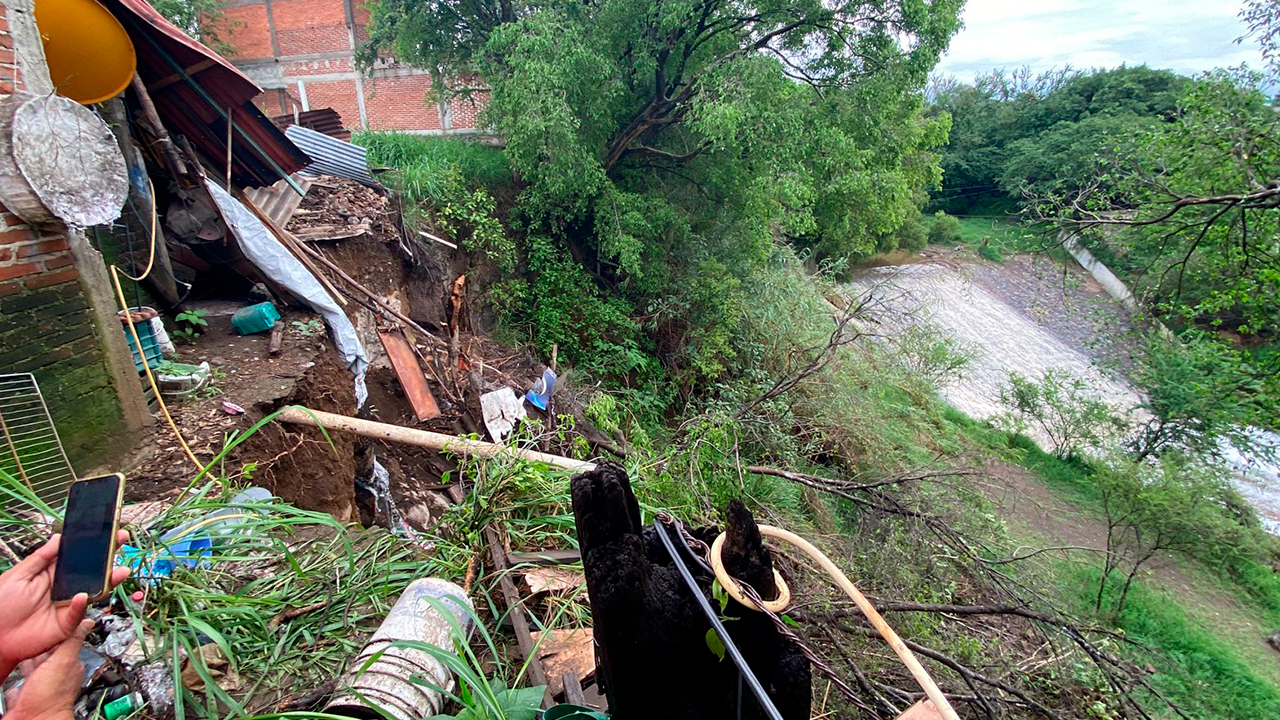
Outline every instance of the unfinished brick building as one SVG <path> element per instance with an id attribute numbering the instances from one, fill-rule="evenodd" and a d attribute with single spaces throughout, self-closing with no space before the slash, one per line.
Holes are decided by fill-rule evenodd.
<path id="1" fill-rule="evenodd" d="M 477 105 L 464 99 L 442 104 L 429 96 L 432 81 L 426 71 L 401 65 L 390 58 L 382 60 L 366 75 L 357 70 L 353 57 L 358 46 L 366 40 L 370 16 L 363 0 L 227 0 L 224 6 L 225 21 L 218 35 L 231 48 L 223 54 L 265 90 L 256 103 L 269 116 L 330 107 L 340 114 L 350 129 L 399 130 L 434 134 L 475 133 Z"/>

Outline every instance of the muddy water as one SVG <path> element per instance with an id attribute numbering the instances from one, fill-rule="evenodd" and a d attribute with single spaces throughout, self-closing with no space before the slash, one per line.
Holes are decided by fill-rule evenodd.
<path id="1" fill-rule="evenodd" d="M 991 419 L 1007 411 L 999 400 L 999 389 L 1012 371 L 1036 379 L 1049 369 L 1065 370 L 1087 382 L 1100 397 L 1135 424 L 1144 417 L 1133 409 L 1141 401 L 1138 392 L 1124 379 L 1099 368 L 1094 359 L 1116 348 L 1082 340 L 1092 333 L 1063 331 L 1088 325 L 1100 314 L 1123 312 L 1118 305 L 1095 295 L 1086 309 L 1083 303 L 1039 302 L 1035 319 L 1013 305 L 1027 305 L 1012 294 L 1012 288 L 1025 284 L 1025 277 L 1000 277 L 1001 272 L 1031 273 L 1038 271 L 1037 265 L 1024 263 L 1010 268 L 943 263 L 927 263 L 867 269 L 859 274 L 853 283 L 858 290 L 871 290 L 885 301 L 892 322 L 929 324 L 971 349 L 976 355 L 965 377 L 938 389 L 947 401 L 974 418 Z M 1235 453 L 1230 463 L 1237 472 L 1237 488 L 1258 510 L 1265 523 L 1274 532 L 1280 532 L 1280 469 L 1273 464 L 1256 462 Z M 1043 446 L 1048 438 L 1031 434 Z M 1097 327 L 1092 332 L 1107 332 Z"/>

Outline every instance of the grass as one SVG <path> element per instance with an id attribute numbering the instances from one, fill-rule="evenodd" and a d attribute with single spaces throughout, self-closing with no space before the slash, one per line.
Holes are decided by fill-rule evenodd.
<path id="1" fill-rule="evenodd" d="M 1158 671 L 1148 677 L 1152 685 L 1191 717 L 1207 720 L 1280 717 L 1280 689 L 1257 673 L 1238 647 L 1213 630 L 1193 620 L 1175 595 L 1138 583 L 1131 591 L 1124 611 L 1114 622 L 1130 641 L 1158 649 L 1155 655 L 1127 650 L 1126 654 L 1138 663 L 1154 662 Z M 1096 568 L 1060 563 L 1055 570 L 1065 599 L 1078 613 L 1086 614 L 1091 610 L 1099 575 Z M 1162 707 L 1162 716 L 1172 717 L 1173 713 Z M 1151 707 L 1161 708 L 1158 700 Z"/>
<path id="2" fill-rule="evenodd" d="M 957 217 L 959 224 L 959 244 L 971 249 L 981 257 L 993 262 L 1002 262 L 1012 254 L 1045 250 L 1045 241 L 1041 228 L 1016 221 L 998 217 L 974 217 Z M 927 228 L 933 224 L 935 216 L 927 214 L 923 218 Z"/>
<path id="3" fill-rule="evenodd" d="M 1152 649 L 1151 653 L 1128 647 L 1125 654 L 1137 664 L 1153 663 L 1160 671 L 1149 678 L 1155 688 L 1194 718 L 1280 717 L 1280 688 L 1274 683 L 1275 673 L 1257 671 L 1260 663 L 1274 662 L 1273 652 L 1238 621 L 1246 619 L 1263 628 L 1280 627 L 1280 576 L 1256 559 L 1245 556 L 1226 562 L 1188 562 L 1183 571 L 1194 587 L 1177 593 L 1154 587 L 1150 578 L 1137 581 L 1120 616 L 1100 618 L 1132 640 Z M 972 444 L 1029 469 L 1057 495 L 1075 506 L 1080 513 L 1102 518 L 1101 499 L 1088 461 L 1058 458 L 1042 451 L 1032 440 L 1020 435 L 1011 436 L 950 408 L 944 415 Z M 1059 560 L 1048 567 L 1046 577 L 1070 611 L 1080 617 L 1094 617 L 1094 595 L 1101 575 L 1097 563 L 1070 563 Z M 1110 584 L 1103 607 L 1114 607 L 1119 584 Z M 1225 591 L 1239 606 L 1219 609 L 1217 596 Z M 1223 612 L 1236 616 L 1237 625 L 1224 625 Z M 1154 698 L 1150 707 L 1161 708 L 1162 703 Z"/>
<path id="4" fill-rule="evenodd" d="M 407 204 L 426 202 L 441 204 L 445 199 L 448 174 L 458 172 L 468 187 L 482 187 L 490 190 L 512 184 L 512 172 L 503 150 L 458 137 L 437 137 L 394 132 L 358 132 L 353 137 L 353 142 L 368 149 L 370 164 L 395 168 L 393 185 L 402 193 Z"/>

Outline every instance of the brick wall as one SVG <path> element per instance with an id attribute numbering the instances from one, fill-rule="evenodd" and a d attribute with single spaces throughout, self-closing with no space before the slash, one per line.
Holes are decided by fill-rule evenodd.
<path id="1" fill-rule="evenodd" d="M 436 103 L 428 95 L 432 82 L 424 71 L 397 66 L 375 70 L 357 82 L 357 69 L 352 61 L 351 34 L 354 29 L 357 44 L 366 39 L 370 13 L 362 0 L 353 0 L 352 16 L 355 28 L 348 28 L 344 0 L 270 0 L 270 14 L 265 0 L 237 0 L 223 9 L 231 27 L 221 34 L 234 50 L 227 56 L 266 90 L 255 102 L 266 114 L 275 115 L 306 109 L 334 108 L 351 129 L 398 130 L 429 132 L 468 132 L 476 130 L 477 104 L 456 100 L 450 108 L 448 129 Z"/>
<path id="2" fill-rule="evenodd" d="M 0 205 L 0 373 L 27 372 L 34 373 L 68 454 L 77 470 L 82 472 L 120 452 L 124 417 L 116 385 L 98 336 L 99 329 L 79 275 L 67 236 L 60 232 L 34 229 Z M 0 102 L 5 102 L 15 89 L 25 90 L 26 82 L 14 64 L 14 37 L 10 33 L 8 7 L 0 3 Z"/>

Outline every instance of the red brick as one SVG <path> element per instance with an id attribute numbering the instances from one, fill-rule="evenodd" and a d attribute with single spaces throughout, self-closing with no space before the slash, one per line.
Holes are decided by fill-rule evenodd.
<path id="1" fill-rule="evenodd" d="M 32 275 L 40 271 L 40 267 L 38 263 L 24 263 L 20 264 L 0 267 L 0 281 Z"/>
<path id="2" fill-rule="evenodd" d="M 18 248 L 18 258 L 25 258 L 37 255 L 41 255 L 68 250 L 69 246 L 65 237 L 61 237 L 56 239 L 43 240 L 38 242 L 20 246 Z"/>
<path id="3" fill-rule="evenodd" d="M 13 43 L 12 36 L 6 32 L 0 32 L 0 47 L 13 49 Z"/>
<path id="4" fill-rule="evenodd" d="M 7 17 L 7 13 L 0 12 L 0 31 L 8 32 L 10 28 L 9 23 Z"/>
<path id="5" fill-rule="evenodd" d="M 14 228 L 0 232 L 0 245 L 6 245 L 15 244 L 27 241 L 31 239 L 31 235 L 27 228 L 23 227 Z"/>
<path id="6" fill-rule="evenodd" d="M 14 280 L 4 282 L 0 282 L 0 297 L 3 297 L 15 294 L 22 291 L 23 288 L 19 282 Z"/>
<path id="7" fill-rule="evenodd" d="M 0 48 L 0 63 L 15 63 L 15 56 L 13 48 Z"/>
<path id="8" fill-rule="evenodd" d="M 53 273 L 32 277 L 25 280 L 24 284 L 26 288 L 32 290 L 39 289 L 73 281 L 79 276 L 74 268 L 68 268 L 68 269 Z"/>
<path id="9" fill-rule="evenodd" d="M 12 247 L 0 247 L 0 262 L 7 262 L 13 259 L 13 251 Z"/>
<path id="10" fill-rule="evenodd" d="M 270 38 L 270 30 L 267 20 L 266 8 L 265 4 L 224 7 L 222 10 L 225 29 L 219 34 L 233 49 L 225 56 L 229 58 L 269 58 L 273 56 Z M 276 8 L 273 2 L 273 15 Z"/>
<path id="11" fill-rule="evenodd" d="M 43 262 L 44 268 L 47 270 L 52 270 L 72 265 L 74 261 L 70 255 L 60 255 L 55 257 L 48 259 Z"/>

